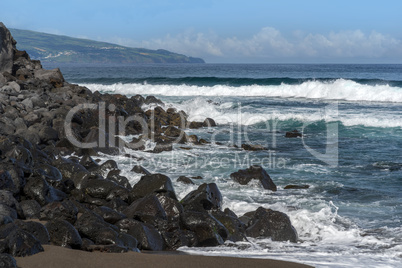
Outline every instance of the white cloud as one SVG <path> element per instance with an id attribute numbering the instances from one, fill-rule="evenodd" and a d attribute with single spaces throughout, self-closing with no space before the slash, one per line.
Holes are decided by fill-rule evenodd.
<path id="1" fill-rule="evenodd" d="M 116 41 L 123 45 L 156 49 L 161 48 L 192 56 L 202 57 L 208 60 L 217 61 L 229 61 L 233 59 L 248 61 L 252 61 L 257 59 L 261 61 L 268 60 L 285 60 L 290 61 L 294 59 L 330 60 L 345 59 L 375 59 L 379 60 L 386 58 L 402 59 L 402 41 L 394 38 L 374 31 L 368 34 L 359 30 L 349 31 L 331 32 L 327 34 L 322 34 L 304 33 L 297 30 L 292 37 L 285 37 L 281 32 L 274 28 L 270 27 L 265 27 L 250 37 L 241 39 L 235 36 L 231 37 L 222 37 L 213 32 L 205 33 L 190 31 L 179 34 L 173 36 L 169 34 L 162 38 L 141 41 L 125 40 L 120 39 Z"/>

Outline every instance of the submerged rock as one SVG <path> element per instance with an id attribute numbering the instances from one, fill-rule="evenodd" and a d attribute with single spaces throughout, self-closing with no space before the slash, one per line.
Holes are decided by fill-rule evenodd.
<path id="1" fill-rule="evenodd" d="M 252 165 L 254 166 L 250 166 L 248 169 L 238 170 L 238 171 L 231 174 L 230 173 L 230 178 L 242 185 L 246 185 L 253 179 L 259 180 L 264 188 L 269 190 L 276 191 L 277 187 L 268 174 L 261 166 L 257 165 Z"/>
<path id="2" fill-rule="evenodd" d="M 290 138 L 302 137 L 303 136 L 302 133 L 301 133 L 297 130 L 292 130 L 294 131 L 290 131 L 285 133 L 285 137 Z"/>

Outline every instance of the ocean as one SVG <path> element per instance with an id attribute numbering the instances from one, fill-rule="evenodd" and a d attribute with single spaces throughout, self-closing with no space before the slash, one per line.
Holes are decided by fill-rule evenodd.
<path id="1" fill-rule="evenodd" d="M 178 144 L 173 151 L 157 154 L 135 151 L 128 152 L 143 159 L 133 163 L 125 157 L 113 157 L 133 185 L 141 178 L 130 171 L 134 164 L 140 164 L 150 171 L 168 175 L 172 180 L 179 199 L 205 182 L 216 182 L 224 198 L 223 208 L 229 208 L 240 216 L 261 206 L 284 212 L 288 215 L 299 236 L 299 243 L 277 242 L 267 239 L 251 239 L 247 242 L 227 242 L 222 246 L 210 248 L 179 248 L 184 252 L 209 255 L 266 258 L 300 262 L 318 267 L 402 267 L 402 65 L 371 65 L 235 64 L 160 64 L 153 65 L 111 66 L 80 66 L 68 65 L 59 67 L 67 81 L 88 87 L 91 91 L 132 96 L 138 94 L 145 96 L 154 95 L 165 103 L 165 109 L 172 107 L 185 111 L 192 121 L 202 121 L 207 117 L 213 118 L 219 125 L 215 128 L 204 128 L 185 131 L 215 143 L 204 145 L 184 145 L 191 150 L 185 150 Z M 254 164 L 263 166 L 278 187 L 277 193 L 265 190 L 257 183 L 245 186 L 234 183 L 228 175 Z M 195 185 L 185 185 L 175 181 L 181 175 L 190 176 L 202 176 L 204 180 L 194 180 Z M 267 150 L 250 152 L 237 147 L 244 143 L 263 145 Z M 295 129 L 303 133 L 303 138 L 286 138 L 284 133 Z M 284 189 L 288 185 L 309 185 L 303 189 Z M 44 65 L 49 69 L 57 66 Z"/>

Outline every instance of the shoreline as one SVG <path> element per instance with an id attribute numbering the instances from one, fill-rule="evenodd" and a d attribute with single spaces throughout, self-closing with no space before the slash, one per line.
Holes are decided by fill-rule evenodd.
<path id="1" fill-rule="evenodd" d="M 74 250 L 56 246 L 42 245 L 45 251 L 28 257 L 16 257 L 17 266 L 23 268 L 38 268 L 47 267 L 70 268 L 88 268 L 93 267 L 100 268 L 105 267 L 123 268 L 135 266 L 148 267 L 190 267 L 194 268 L 201 267 L 255 267 L 302 268 L 313 267 L 308 265 L 298 263 L 268 259 L 240 258 L 233 257 L 215 256 L 191 255 L 176 253 L 169 254 L 169 252 L 155 253 L 137 253 L 133 252 L 121 253 L 112 253 L 90 252 L 79 250 Z"/>

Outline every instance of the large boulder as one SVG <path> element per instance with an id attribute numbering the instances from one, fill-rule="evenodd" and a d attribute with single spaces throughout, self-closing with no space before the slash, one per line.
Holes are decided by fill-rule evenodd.
<path id="1" fill-rule="evenodd" d="M 138 199 L 135 201 L 126 209 L 122 212 L 129 218 L 131 218 L 153 225 L 157 225 L 160 220 L 167 220 L 166 212 L 164 210 L 161 204 L 158 199 L 155 195 L 148 195 L 148 196 Z"/>
<path id="2" fill-rule="evenodd" d="M 250 166 L 248 169 L 238 170 L 238 171 L 231 174 L 230 175 L 231 178 L 236 182 L 237 182 L 242 185 L 246 185 L 253 179 L 259 180 L 264 188 L 269 190 L 276 191 L 277 187 L 268 174 L 261 166 L 257 165 L 252 165 L 254 166 Z"/>
<path id="3" fill-rule="evenodd" d="M 44 251 L 44 250 L 40 242 L 31 234 L 19 228 L 14 228 L 7 236 L 3 242 L 1 249 L 2 253 L 8 253 L 15 257 L 22 257 L 32 255 Z"/>
<path id="4" fill-rule="evenodd" d="M 298 237 L 297 232 L 294 227 L 293 227 L 289 218 L 286 214 L 281 212 L 263 208 L 264 207 L 259 207 L 255 212 L 251 213 L 251 218 L 249 222 L 246 231 L 247 236 L 254 237 L 266 238 L 270 238 L 274 241 L 284 241 L 297 242 Z"/>
<path id="5" fill-rule="evenodd" d="M 206 212 L 189 211 L 185 211 L 182 215 L 182 223 L 185 229 L 192 231 L 196 234 L 197 242 L 196 246 L 207 247 L 222 245 L 228 237 L 229 233 L 225 226 L 210 214 Z"/>
<path id="6" fill-rule="evenodd" d="M 27 221 L 17 220 L 13 223 L 21 229 L 31 234 L 37 239 L 39 240 L 41 244 L 48 244 L 50 239 L 48 231 L 44 225 L 38 222 L 34 221 Z"/>
<path id="7" fill-rule="evenodd" d="M 183 198 L 181 202 L 185 210 L 204 211 L 214 209 L 220 209 L 222 202 L 222 196 L 216 184 L 212 183 L 208 184 L 204 183 L 198 187 L 198 189 L 191 192 Z"/>
<path id="8" fill-rule="evenodd" d="M 170 178 L 165 175 L 161 174 L 153 174 L 149 175 L 142 176 L 139 182 L 133 186 L 133 188 L 130 193 L 130 197 L 133 202 L 138 199 L 146 196 L 150 194 L 160 194 L 165 195 L 176 200 L 177 198 Z"/>
<path id="9" fill-rule="evenodd" d="M 132 236 L 138 240 L 138 248 L 141 249 L 146 250 L 159 251 L 163 250 L 164 246 L 163 238 L 157 230 L 151 225 L 144 223 L 138 221 L 133 219 L 124 219 L 115 224 L 120 230 L 121 232 L 126 233 Z"/>
<path id="10" fill-rule="evenodd" d="M 44 221 L 56 220 L 65 220 L 72 224 L 74 224 L 77 219 L 78 210 L 74 203 L 68 200 L 64 200 L 66 201 L 58 202 L 58 201 L 50 203 L 43 207 L 42 208 L 40 214 L 40 219 Z"/>
<path id="11" fill-rule="evenodd" d="M 7 72 L 11 74 L 12 72 L 13 62 L 15 51 L 16 42 L 11 35 L 11 34 L 4 24 L 0 21 L 0 73 Z"/>
<path id="12" fill-rule="evenodd" d="M 65 247 L 67 248 L 80 249 L 82 245 L 82 241 L 81 237 L 78 232 L 72 224 L 64 220 L 52 220 L 46 223 L 46 227 L 50 235 L 50 242 L 54 245 Z"/>

